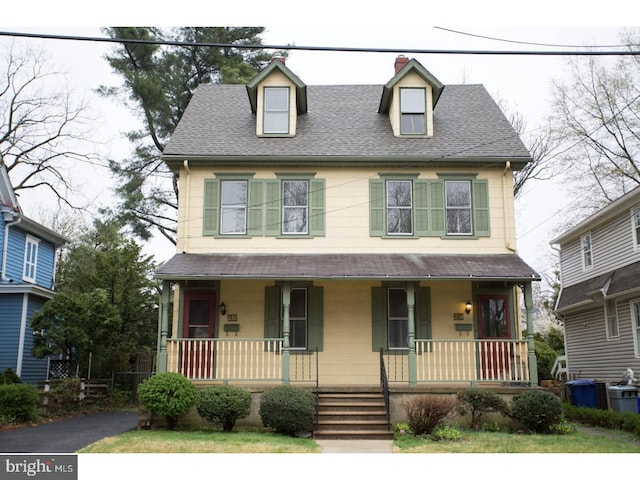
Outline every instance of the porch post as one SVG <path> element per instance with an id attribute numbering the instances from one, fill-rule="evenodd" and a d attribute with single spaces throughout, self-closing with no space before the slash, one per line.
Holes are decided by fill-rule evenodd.
<path id="1" fill-rule="evenodd" d="M 408 317 L 408 363 L 409 385 L 414 387 L 417 383 L 417 368 L 416 361 L 415 338 L 415 286 L 413 282 L 408 282 L 406 290 L 407 297 Z"/>
<path id="2" fill-rule="evenodd" d="M 284 282 L 282 287 L 283 309 L 283 341 L 282 364 L 282 377 L 283 384 L 290 384 L 290 302 L 291 286 L 290 282 Z"/>
<path id="3" fill-rule="evenodd" d="M 524 286 L 524 294 L 526 315 L 527 329 L 528 353 L 528 358 L 530 381 L 530 386 L 537 386 L 538 382 L 537 363 L 537 359 L 535 353 L 534 330 L 532 314 L 533 308 L 532 282 L 527 282 Z"/>
<path id="4" fill-rule="evenodd" d="M 165 373 L 167 370 L 167 341 L 168 329 L 169 307 L 170 285 L 170 281 L 163 281 L 160 295 L 159 316 L 159 342 L 157 360 L 156 371 L 159 373 Z"/>

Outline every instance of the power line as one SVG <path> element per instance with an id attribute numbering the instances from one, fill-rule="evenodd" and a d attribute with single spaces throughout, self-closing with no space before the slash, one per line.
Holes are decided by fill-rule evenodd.
<path id="1" fill-rule="evenodd" d="M 420 49 L 410 48 L 406 49 L 388 48 L 311 46 L 246 44 L 199 42 L 172 41 L 160 39 L 149 40 L 83 36 L 0 31 L 0 36 L 54 40 L 61 40 L 112 43 L 117 43 L 187 47 L 222 48 L 257 50 L 295 50 L 337 52 L 368 53 L 422 54 L 480 55 L 486 55 L 541 56 L 635 56 L 640 55 L 640 51 L 632 50 L 594 50 L 558 51 L 494 50 L 470 50 L 464 49 L 460 50 L 446 49 Z"/>

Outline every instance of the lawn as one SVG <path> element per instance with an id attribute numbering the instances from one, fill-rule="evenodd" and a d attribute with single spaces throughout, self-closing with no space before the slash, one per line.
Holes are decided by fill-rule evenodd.
<path id="1" fill-rule="evenodd" d="M 238 429 L 230 433 L 213 430 L 188 431 L 146 430 L 133 431 L 99 441 L 79 451 L 79 453 L 318 453 L 322 450 L 312 438 L 295 438 L 277 434 L 264 430 L 250 430 Z M 577 432 L 564 435 L 545 435 L 463 431 L 461 440 L 453 441 L 434 441 L 428 438 L 403 437 L 395 441 L 393 449 L 395 453 L 608 453 L 640 453 L 640 440 L 624 432 L 616 432 L 614 438 L 604 435 L 609 431 L 603 430 L 601 435 Z"/>

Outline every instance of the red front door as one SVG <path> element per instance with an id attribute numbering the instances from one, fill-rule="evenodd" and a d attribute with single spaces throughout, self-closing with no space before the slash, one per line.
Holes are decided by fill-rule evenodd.
<path id="1" fill-rule="evenodd" d="M 482 378 L 486 380 L 502 380 L 506 371 L 510 369 L 510 344 L 500 340 L 509 340 L 511 336 L 510 328 L 509 295 L 479 295 L 477 299 L 477 304 L 479 335 L 480 339 L 480 351 L 482 371 Z"/>
<path id="2" fill-rule="evenodd" d="M 184 305 L 183 338 L 196 340 L 190 340 L 183 343 L 182 358 L 182 373 L 191 378 L 214 378 L 214 346 L 213 342 L 206 340 L 215 337 L 216 297 L 214 292 L 186 291 L 184 295 Z"/>

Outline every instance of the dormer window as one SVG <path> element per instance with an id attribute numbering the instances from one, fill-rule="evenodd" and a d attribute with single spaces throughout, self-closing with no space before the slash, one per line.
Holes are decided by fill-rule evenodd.
<path id="1" fill-rule="evenodd" d="M 401 119 L 400 126 L 402 135 L 422 135 L 426 134 L 426 98 L 425 89 L 421 88 L 400 88 L 400 111 Z"/>
<path id="2" fill-rule="evenodd" d="M 290 95 L 288 87 L 264 87 L 264 113 L 263 134 L 289 134 L 289 97 Z"/>

